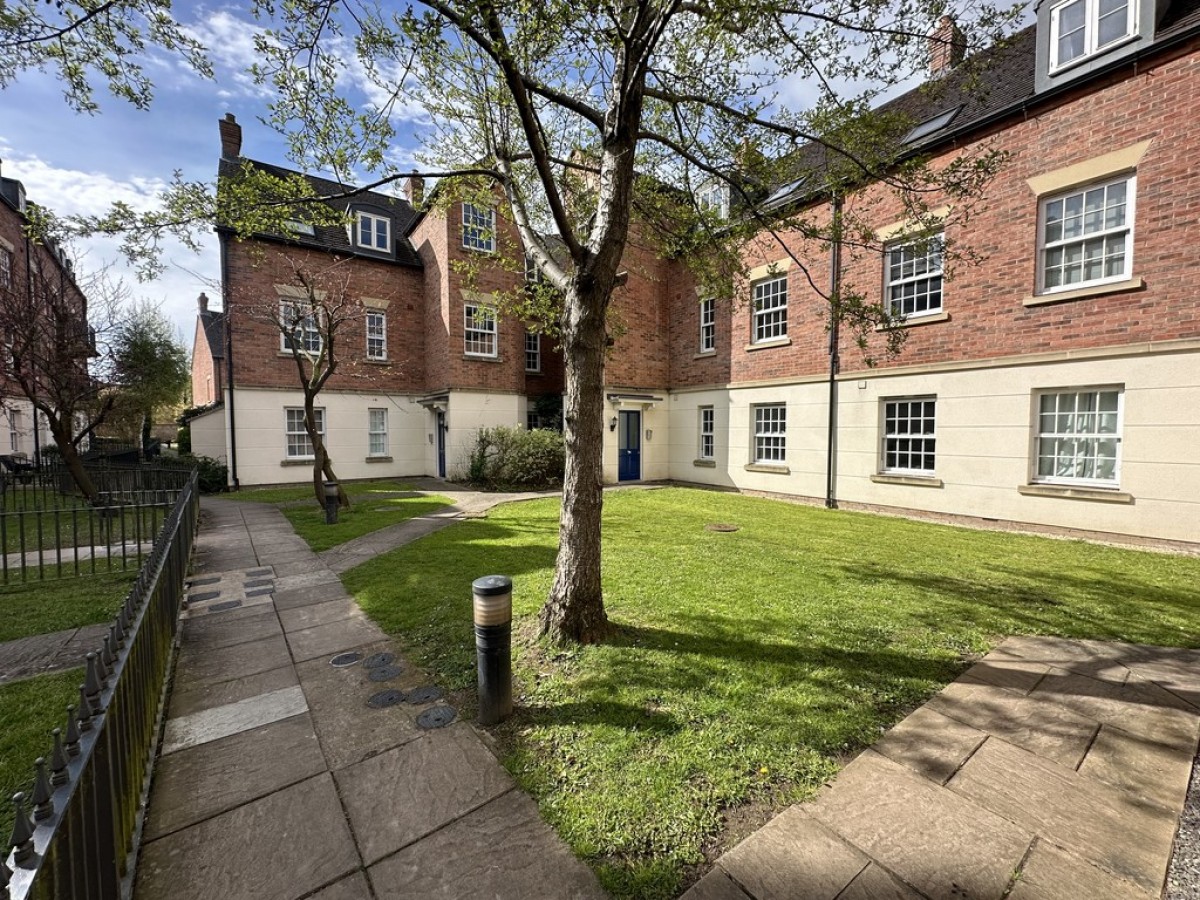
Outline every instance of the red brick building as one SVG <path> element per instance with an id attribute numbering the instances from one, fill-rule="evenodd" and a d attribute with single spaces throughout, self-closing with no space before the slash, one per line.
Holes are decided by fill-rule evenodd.
<path id="1" fill-rule="evenodd" d="M 871 218 L 884 251 L 843 253 L 841 280 L 904 316 L 907 341 L 897 355 L 866 366 L 857 349 L 843 345 L 831 367 L 827 308 L 779 245 L 764 240 L 745 250 L 750 279 L 737 297 L 700 298 L 683 266 L 631 248 L 625 263 L 630 275 L 614 304 L 618 333 L 605 373 L 611 419 L 604 459 L 609 480 L 669 479 L 807 497 L 833 505 L 885 508 L 1192 542 L 1200 535 L 1200 302 L 1187 251 L 1200 234 L 1200 2 L 1151 3 L 1131 0 L 1102 14 L 1093 0 L 1046 1 L 1039 7 L 1037 23 L 988 56 L 986 91 L 969 90 L 954 53 L 934 54 L 941 91 L 914 91 L 893 102 L 919 124 L 903 140 L 938 165 L 988 143 L 1010 155 L 968 226 L 958 225 L 949 199 L 931 204 L 946 223 L 943 234 L 916 240 L 900 206 L 878 185 L 843 198 L 847 208 Z M 362 292 L 386 307 L 391 369 L 374 392 L 344 380 L 328 403 L 333 456 L 348 477 L 378 472 L 452 474 L 479 425 L 524 423 L 534 395 L 560 390 L 560 363 L 542 341 L 539 372 L 526 371 L 526 332 L 518 322 L 479 317 L 491 291 L 512 290 L 516 276 L 495 271 L 467 289 L 454 263 L 477 252 L 477 227 L 498 213 L 452 205 L 446 214 L 417 215 L 409 203 L 387 198 L 391 246 L 386 257 L 346 246 L 320 252 L 354 252 Z M 237 290 L 268 294 L 280 282 L 227 241 L 226 309 L 233 310 L 233 386 L 253 422 L 237 430 L 238 445 L 268 447 L 256 463 L 238 463 L 242 483 L 293 480 L 282 467 L 287 382 L 277 346 L 237 321 Z M 389 464 L 363 467 L 369 408 L 388 404 Z M 830 249 L 783 236 L 818 285 L 830 279 Z M 971 248 L 982 262 L 944 274 L 938 238 Z M 826 199 L 801 187 L 776 199 L 821 211 Z M 501 245 L 516 243 L 512 227 L 499 216 L 493 230 Z M 340 427 L 355 437 L 334 443 Z"/>

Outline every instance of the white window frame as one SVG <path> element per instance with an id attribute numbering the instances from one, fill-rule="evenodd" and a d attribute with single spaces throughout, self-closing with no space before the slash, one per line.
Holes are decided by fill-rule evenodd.
<path id="1" fill-rule="evenodd" d="M 699 338 L 699 353 L 705 353 L 714 352 L 716 348 L 716 303 L 715 298 L 707 298 L 700 301 L 699 322 L 700 333 Z"/>
<path id="2" fill-rule="evenodd" d="M 944 279 L 943 272 L 944 234 L 939 232 L 921 240 L 904 240 L 888 244 L 885 249 L 884 268 L 886 305 L 890 315 L 907 321 L 925 316 L 940 314 L 944 308 Z M 906 300 L 915 308 L 922 297 L 927 302 L 925 308 L 905 312 Z M 907 297 L 904 292 L 909 289 L 914 292 Z M 936 294 L 936 306 L 932 304 Z"/>
<path id="3" fill-rule="evenodd" d="M 1031 483 L 1116 489 L 1120 485 L 1124 416 L 1124 385 L 1107 385 L 1046 389 L 1034 392 L 1033 413 L 1034 414 Z M 1062 452 L 1064 445 L 1045 446 L 1043 442 L 1059 442 L 1085 445 L 1073 454 L 1076 464 L 1093 460 L 1092 476 L 1056 473 L 1041 474 L 1042 460 L 1068 459 L 1068 455 Z M 1102 458 L 1112 459 L 1112 478 L 1099 478 L 1094 475 L 1095 461 L 1100 460 L 1099 445 L 1104 442 L 1114 443 L 1113 453 Z M 1067 421 L 1068 429 L 1058 429 L 1062 416 L 1091 417 L 1097 426 L 1089 430 L 1075 430 L 1076 422 Z M 1101 395 L 1116 394 L 1115 410 L 1100 410 Z M 1095 409 L 1079 411 L 1079 399 L 1086 396 L 1095 397 Z M 1101 431 L 1103 416 L 1114 416 L 1114 430 Z M 1044 416 L 1054 416 L 1054 430 L 1044 430 Z M 1044 411 L 1044 399 L 1056 398 L 1054 411 Z M 1063 401 L 1071 397 L 1071 410 L 1067 409 Z"/>
<path id="4" fill-rule="evenodd" d="M 698 208 L 703 211 L 710 211 L 718 218 L 724 220 L 729 218 L 730 206 L 730 193 L 729 186 L 723 182 L 715 181 L 700 188 L 697 193 L 696 198 Z"/>
<path id="5" fill-rule="evenodd" d="M 534 332 L 526 331 L 524 340 L 525 366 L 525 371 L 533 373 L 541 372 L 541 335 Z"/>
<path id="6" fill-rule="evenodd" d="M 294 318 L 298 318 L 296 328 L 290 332 L 280 328 L 280 350 L 289 354 L 292 350 L 292 341 L 300 337 L 300 352 L 309 355 L 319 355 L 323 347 L 323 338 L 319 324 L 319 311 L 313 309 L 306 301 L 288 300 L 280 300 L 280 322 L 285 326 L 291 323 Z"/>
<path id="7" fill-rule="evenodd" d="M 787 303 L 788 299 L 787 276 L 785 274 L 753 282 L 751 286 L 752 300 L 752 324 L 751 344 L 768 343 L 785 339 L 787 335 Z"/>
<path id="8" fill-rule="evenodd" d="M 467 356 L 483 358 L 496 358 L 498 354 L 498 327 L 496 310 L 489 306 L 467 303 L 464 307 L 464 352 Z"/>
<path id="9" fill-rule="evenodd" d="M 783 465 L 786 461 L 787 407 L 783 402 L 752 405 L 752 460 L 754 464 L 771 465 Z"/>
<path id="10" fill-rule="evenodd" d="M 1129 280 L 1132 276 L 1135 230 L 1136 176 L 1133 172 L 1051 194 L 1039 199 L 1038 222 L 1037 277 L 1038 295 L 1047 295 Z M 1086 246 L 1089 241 L 1108 238 L 1124 234 L 1123 269 L 1120 273 L 1046 287 L 1047 258 L 1052 251 L 1078 245 Z M 1125 184 L 1124 222 L 1120 227 L 1103 228 L 1090 232 L 1083 232 L 1071 238 L 1047 239 L 1049 207 L 1059 202 L 1063 203 L 1064 215 L 1058 222 L 1064 224 L 1066 203 L 1073 197 L 1083 197 L 1082 227 L 1086 228 L 1086 199 L 1089 192 L 1104 190 L 1121 183 Z"/>
<path id="11" fill-rule="evenodd" d="M 1054 73 L 1064 70 L 1137 37 L 1137 0 L 1126 0 L 1126 32 L 1102 45 L 1098 45 L 1099 36 L 1100 0 L 1064 0 L 1050 9 L 1049 62 L 1049 72 Z M 1061 13 L 1076 3 L 1084 3 L 1084 50 L 1069 60 L 1061 61 L 1059 57 Z"/>
<path id="12" fill-rule="evenodd" d="M 20 438 L 22 430 L 21 425 L 21 410 L 9 410 L 8 419 L 9 419 L 10 441 L 10 449 L 12 453 L 20 453 Z"/>
<path id="13" fill-rule="evenodd" d="M 711 405 L 698 407 L 698 459 L 707 460 L 715 460 L 715 408 Z"/>
<path id="14" fill-rule="evenodd" d="M 6 247 L 0 245 L 0 288 L 7 288 L 12 284 L 13 270 L 13 263 L 14 257 L 12 251 Z"/>
<path id="15" fill-rule="evenodd" d="M 313 460 L 315 453 L 311 440 L 304 425 L 304 407 L 285 407 L 285 457 L 290 460 Z M 325 407 L 315 407 L 314 412 L 318 427 L 318 433 L 324 438 L 326 432 Z"/>
<path id="16" fill-rule="evenodd" d="M 936 395 L 881 398 L 881 418 L 880 471 L 885 474 L 908 475 L 918 477 L 931 477 L 936 470 L 936 455 L 937 435 L 936 431 L 937 403 Z M 919 460 L 922 464 L 913 465 L 913 460 Z M 923 464 L 927 460 L 929 465 Z"/>
<path id="17" fill-rule="evenodd" d="M 377 361 L 386 361 L 388 357 L 387 350 L 387 337 L 386 314 L 381 312 L 369 311 L 365 317 L 366 345 L 366 359 Z M 373 319 L 378 321 L 373 323 Z"/>
<path id="18" fill-rule="evenodd" d="M 391 252 L 391 222 L 389 218 L 374 213 L 363 211 L 357 211 L 354 232 L 354 242 L 356 246 L 379 252 Z M 363 241 L 365 227 L 368 239 Z M 382 225 L 382 234 L 379 232 Z"/>
<path id="19" fill-rule="evenodd" d="M 368 408 L 368 457 L 385 457 L 389 455 L 388 415 L 388 409 L 384 408 Z"/>
<path id="20" fill-rule="evenodd" d="M 491 208 L 483 210 L 468 202 L 462 202 L 462 246 L 466 249 L 487 253 L 495 252 L 496 245 L 495 222 L 495 210 Z"/>

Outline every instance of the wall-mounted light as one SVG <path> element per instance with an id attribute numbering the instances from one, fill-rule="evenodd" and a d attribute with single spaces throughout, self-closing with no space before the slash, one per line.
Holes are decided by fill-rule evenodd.
<path id="1" fill-rule="evenodd" d="M 609 426 L 611 432 L 616 430 L 618 425 L 618 416 L 613 416 L 610 421 Z"/>
<path id="2" fill-rule="evenodd" d="M 645 438 L 648 442 L 652 439 L 653 431 L 652 429 L 645 429 Z"/>

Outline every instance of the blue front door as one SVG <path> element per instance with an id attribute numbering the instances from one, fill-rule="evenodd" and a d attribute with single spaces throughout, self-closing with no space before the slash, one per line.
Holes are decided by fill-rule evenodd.
<path id="1" fill-rule="evenodd" d="M 641 411 L 620 410 L 619 415 L 618 446 L 618 481 L 632 481 L 641 479 L 640 453 L 641 445 Z"/>

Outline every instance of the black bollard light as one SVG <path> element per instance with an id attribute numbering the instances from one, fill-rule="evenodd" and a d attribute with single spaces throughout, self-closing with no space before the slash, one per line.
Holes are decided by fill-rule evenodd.
<path id="1" fill-rule="evenodd" d="M 339 489 L 338 482 L 332 481 L 326 481 L 324 484 L 324 493 L 326 520 L 326 524 L 337 524 L 338 520 L 338 501 Z"/>
<path id="2" fill-rule="evenodd" d="M 512 581 L 508 576 L 492 575 L 476 579 L 473 583 L 474 630 L 476 639 L 479 701 L 479 723 L 485 725 L 495 725 L 512 714 L 511 636 L 512 606 Z"/>

